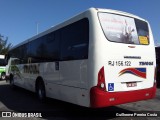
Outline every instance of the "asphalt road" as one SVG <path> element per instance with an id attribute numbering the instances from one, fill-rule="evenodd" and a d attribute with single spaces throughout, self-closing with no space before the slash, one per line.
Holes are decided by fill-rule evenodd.
<path id="1" fill-rule="evenodd" d="M 15 116 L 16 115 L 12 113 L 21 113 L 20 116 L 25 115 L 29 113 L 37 113 L 43 117 L 37 118 L 28 118 L 30 119 L 37 120 L 47 119 L 66 120 L 108 120 L 106 119 L 115 120 L 120 120 L 125 119 L 130 120 L 132 119 L 149 120 L 151 119 L 156 120 L 160 119 L 160 89 L 157 89 L 157 94 L 155 98 L 151 100 L 142 101 L 138 102 L 131 103 L 100 109 L 91 109 L 83 107 L 60 101 L 54 99 L 50 99 L 48 98 L 45 103 L 39 102 L 35 94 L 29 91 L 20 88 L 12 89 L 11 88 L 8 83 L 4 81 L 0 81 L 0 116 L 2 116 L 2 112 L 12 112 L 11 114 Z M 131 117 L 133 116 L 127 117 L 120 117 L 121 115 L 136 114 L 140 115 L 141 116 L 147 115 L 148 113 L 152 115 L 158 115 L 158 117 Z M 3 118 L 1 117 L 0 119 L 11 119 L 29 119 L 18 117 L 14 118 Z"/>

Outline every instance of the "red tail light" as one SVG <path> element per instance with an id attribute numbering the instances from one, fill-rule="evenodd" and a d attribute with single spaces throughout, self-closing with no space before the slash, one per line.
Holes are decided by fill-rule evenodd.
<path id="1" fill-rule="evenodd" d="M 104 67 L 102 67 L 99 72 L 98 75 L 98 80 L 97 87 L 104 91 L 106 91 L 105 77 L 104 71 Z"/>

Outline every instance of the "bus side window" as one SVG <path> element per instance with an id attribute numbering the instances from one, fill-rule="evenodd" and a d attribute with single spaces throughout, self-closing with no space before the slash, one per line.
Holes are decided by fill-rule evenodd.
<path id="1" fill-rule="evenodd" d="M 89 35 L 89 23 L 87 18 L 85 18 L 81 20 L 71 24 L 66 27 L 62 28 L 61 39 L 62 37 L 61 46 L 61 59 L 64 60 L 72 60 L 87 59 L 88 57 L 88 51 Z"/>

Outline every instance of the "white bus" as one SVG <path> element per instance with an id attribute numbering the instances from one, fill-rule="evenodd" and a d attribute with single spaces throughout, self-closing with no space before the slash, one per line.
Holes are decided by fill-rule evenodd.
<path id="1" fill-rule="evenodd" d="M 12 62 L 10 76 L 10 84 L 18 86 L 37 93 L 38 97 L 42 100 L 46 97 L 48 97 L 64 101 L 83 106 L 96 108 L 116 105 L 131 102 L 154 98 L 156 90 L 155 69 L 156 65 L 154 44 L 152 32 L 148 22 L 140 17 L 124 12 L 114 10 L 91 8 L 90 9 L 42 33 L 27 40 L 16 46 L 9 52 L 9 56 L 15 62 Z"/>

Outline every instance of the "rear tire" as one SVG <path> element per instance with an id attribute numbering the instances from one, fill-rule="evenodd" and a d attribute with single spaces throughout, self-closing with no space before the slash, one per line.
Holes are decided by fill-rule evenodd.
<path id="1" fill-rule="evenodd" d="M 6 77 L 5 73 L 1 73 L 1 80 L 5 80 L 6 78 Z"/>
<path id="2" fill-rule="evenodd" d="M 38 82 L 36 86 L 36 93 L 38 97 L 39 100 L 43 102 L 45 101 L 46 95 L 44 82 L 42 80 L 38 81 Z"/>

